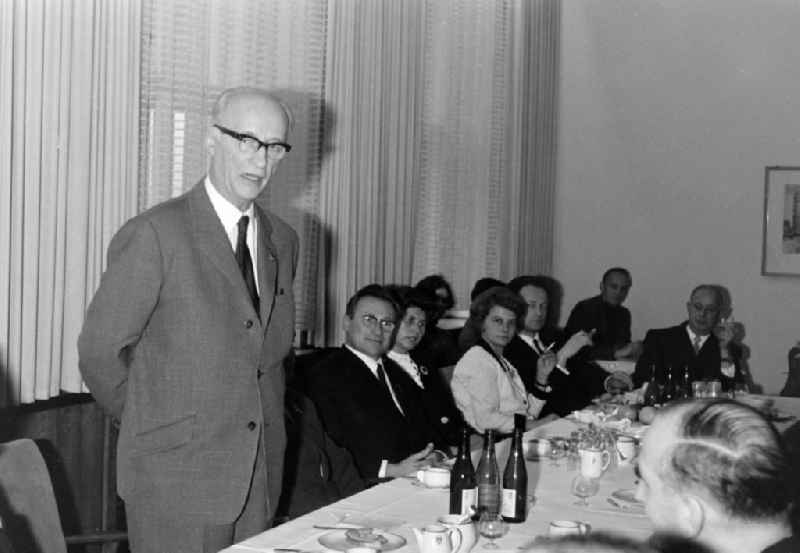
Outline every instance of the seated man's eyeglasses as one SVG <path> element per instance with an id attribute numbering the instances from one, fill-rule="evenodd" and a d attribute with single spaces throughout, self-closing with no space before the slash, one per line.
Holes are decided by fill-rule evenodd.
<path id="1" fill-rule="evenodd" d="M 265 149 L 268 158 L 272 160 L 281 160 L 291 149 L 291 145 L 287 143 L 279 141 L 269 142 L 264 142 L 251 135 L 237 132 L 217 124 L 213 124 L 219 131 L 237 140 L 239 144 L 240 152 L 250 155 L 257 153 L 261 148 Z"/>
<path id="2" fill-rule="evenodd" d="M 375 329 L 379 324 L 383 331 L 391 331 L 396 327 L 396 322 L 392 320 L 384 319 L 379 319 L 375 316 L 371 314 L 365 314 L 361 317 L 363 322 L 368 328 Z"/>

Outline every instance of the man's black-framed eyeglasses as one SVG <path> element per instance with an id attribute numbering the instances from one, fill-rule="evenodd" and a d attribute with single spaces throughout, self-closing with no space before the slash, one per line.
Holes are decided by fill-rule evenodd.
<path id="1" fill-rule="evenodd" d="M 251 155 L 257 153 L 262 147 L 266 152 L 268 158 L 274 160 L 280 160 L 291 150 L 292 146 L 287 143 L 279 141 L 268 142 L 264 142 L 249 134 L 241 133 L 232 130 L 218 124 L 213 124 L 219 131 L 237 140 L 239 144 L 240 151 L 246 154 Z"/>

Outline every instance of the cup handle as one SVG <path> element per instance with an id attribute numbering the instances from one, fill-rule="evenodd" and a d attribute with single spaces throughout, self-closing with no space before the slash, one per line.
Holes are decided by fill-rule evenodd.
<path id="1" fill-rule="evenodd" d="M 417 480 L 423 483 L 424 483 L 424 477 L 425 471 L 423 470 L 419 470 L 416 472 L 416 476 Z"/>
<path id="2" fill-rule="evenodd" d="M 461 530 L 457 528 L 453 528 L 450 532 L 451 541 L 452 545 L 452 553 L 461 553 L 460 549 L 463 542 L 463 536 Z"/>
<path id="3" fill-rule="evenodd" d="M 605 471 L 608 467 L 610 463 L 611 458 L 609 453 L 608 450 L 604 450 L 602 455 L 603 459 L 603 464 L 601 470 L 601 471 Z"/>
<path id="4" fill-rule="evenodd" d="M 580 531 L 581 536 L 582 535 L 586 535 L 588 532 L 589 528 L 587 524 L 583 522 L 578 522 Z"/>

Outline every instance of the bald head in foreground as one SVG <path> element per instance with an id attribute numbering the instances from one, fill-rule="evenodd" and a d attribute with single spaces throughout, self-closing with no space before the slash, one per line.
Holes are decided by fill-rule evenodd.
<path id="1" fill-rule="evenodd" d="M 109 247 L 107 268 L 86 317 L 79 341 L 80 369 L 97 402 L 121 423 L 118 444 L 118 490 L 126 505 L 129 541 L 133 553 L 216 551 L 269 527 L 280 494 L 285 444 L 283 360 L 291 349 L 294 326 L 293 282 L 297 256 L 297 235 L 287 224 L 255 203 L 291 147 L 287 142 L 292 119 L 284 104 L 264 90 L 243 87 L 224 91 L 215 105 L 207 135 L 208 174 L 190 190 L 129 220 L 115 235 Z"/>
<path id="2" fill-rule="evenodd" d="M 701 545 L 716 553 L 779 553 L 800 551 L 800 541 L 792 533 L 789 517 L 794 495 L 789 458 L 778 432 L 760 413 L 749 407 L 731 400 L 696 401 L 677 404 L 663 411 L 655 420 L 644 436 L 638 462 L 639 483 L 637 493 L 657 531 L 694 539 Z"/>

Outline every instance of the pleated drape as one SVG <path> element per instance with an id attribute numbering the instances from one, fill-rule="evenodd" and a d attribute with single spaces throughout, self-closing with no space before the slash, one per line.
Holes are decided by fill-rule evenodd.
<path id="1" fill-rule="evenodd" d="M 327 331 L 319 342 L 335 343 L 341 339 L 341 321 L 347 297 L 366 283 L 411 283 L 428 274 L 441 273 L 452 282 L 461 307 L 467 308 L 471 284 L 483 275 L 507 279 L 522 273 L 549 272 L 552 262 L 552 218 L 555 177 L 558 41 L 558 0 L 411 0 L 398 2 L 330 1 L 325 98 L 335 111 L 337 124 L 332 130 L 335 151 L 323 161 L 320 214 L 326 234 L 317 284 L 326 300 L 315 327 Z"/>
<path id="2" fill-rule="evenodd" d="M 140 12 L 138 3 L 118 1 L 103 2 L 44 0 L 9 0 L 0 3 L 0 268 L 0 401 L 0 405 L 32 402 L 66 392 L 82 391 L 76 344 L 85 308 L 97 284 L 109 239 L 120 223 L 135 213 L 137 190 Z"/>

